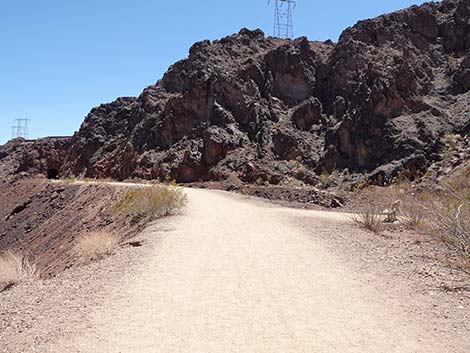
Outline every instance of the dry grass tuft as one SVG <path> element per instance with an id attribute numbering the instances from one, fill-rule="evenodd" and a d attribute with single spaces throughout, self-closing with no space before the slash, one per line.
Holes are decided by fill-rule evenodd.
<path id="1" fill-rule="evenodd" d="M 421 228 L 425 221 L 425 211 L 424 207 L 417 202 L 414 202 L 410 200 L 403 200 L 402 205 L 400 209 L 400 214 L 401 216 L 399 220 L 401 224 L 402 224 L 408 229 L 416 229 Z"/>
<path id="2" fill-rule="evenodd" d="M 375 233 L 378 234 L 382 233 L 384 227 L 382 217 L 380 213 L 377 208 L 372 207 L 368 207 L 353 217 L 354 222 L 358 224 L 362 228 L 366 229 Z"/>
<path id="3" fill-rule="evenodd" d="M 182 189 L 172 185 L 157 184 L 149 186 L 137 188 L 127 191 L 113 207 L 115 212 L 131 217 L 131 222 L 136 223 L 152 221 L 169 215 L 182 208 L 186 205 L 187 201 L 186 195 Z"/>
<path id="4" fill-rule="evenodd" d="M 121 242 L 121 238 L 109 232 L 91 232 L 80 237 L 73 248 L 74 255 L 78 258 L 80 263 L 84 264 L 101 259 L 107 256 L 112 255 L 119 246 Z"/>
<path id="5" fill-rule="evenodd" d="M 34 266 L 23 256 L 17 253 L 10 251 L 5 252 L 0 254 L 0 292 L 22 282 L 30 279 L 34 277 L 36 271 Z"/>

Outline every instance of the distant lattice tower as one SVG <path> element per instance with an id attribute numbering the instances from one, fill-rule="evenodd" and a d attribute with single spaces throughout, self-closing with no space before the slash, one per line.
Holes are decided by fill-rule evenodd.
<path id="1" fill-rule="evenodd" d="M 293 38 L 293 10 L 295 9 L 296 3 L 294 0 L 275 0 L 274 29 L 274 36 L 281 38 Z M 271 1 L 269 0 L 268 3 Z"/>
<path id="2" fill-rule="evenodd" d="M 15 119 L 15 125 L 11 127 L 12 131 L 12 138 L 17 138 L 21 137 L 22 138 L 29 139 L 29 127 L 30 119 Z"/>

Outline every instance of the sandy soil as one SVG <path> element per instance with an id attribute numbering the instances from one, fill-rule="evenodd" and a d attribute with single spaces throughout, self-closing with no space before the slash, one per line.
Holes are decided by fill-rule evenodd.
<path id="1" fill-rule="evenodd" d="M 189 205 L 184 214 L 167 219 L 150 227 L 141 236 L 147 243 L 143 249 L 125 249 L 116 256 L 41 284 L 40 290 L 25 284 L 1 296 L 0 352 L 10 352 L 298 352 L 411 352 L 462 353 L 470 351 L 469 297 L 466 292 L 434 295 L 426 285 L 417 284 L 413 277 L 404 278 L 388 270 L 389 259 L 366 255 L 370 235 L 357 229 L 346 214 L 289 209 L 267 204 L 250 198 L 217 191 L 188 189 Z M 27 314 L 35 320 L 26 327 L 18 317 Z M 28 309 L 21 309 L 21 301 L 29 305 Z M 35 317 L 39 306 L 41 317 Z"/>

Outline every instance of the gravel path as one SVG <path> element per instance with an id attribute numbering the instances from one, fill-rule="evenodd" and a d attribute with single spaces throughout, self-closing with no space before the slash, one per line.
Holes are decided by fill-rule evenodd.
<path id="1" fill-rule="evenodd" d="M 140 254 L 123 276 L 112 275 L 108 281 L 102 278 L 104 289 L 99 291 L 101 300 L 80 310 L 82 322 L 76 324 L 76 332 L 69 332 L 24 350 L 34 352 L 94 352 L 98 353 L 139 352 L 386 352 L 411 352 L 462 353 L 470 351 L 469 334 L 436 329 L 432 316 L 427 321 L 418 297 L 411 296 L 405 283 L 394 277 L 394 282 L 362 270 L 330 249 L 316 232 L 350 232 L 351 239 L 357 230 L 345 214 L 287 209 L 216 191 L 188 189 L 189 205 L 184 214 L 164 221 L 166 232 L 153 236 L 155 243 Z M 96 283 L 90 283 L 90 289 L 96 290 Z M 146 234 L 151 237 L 152 227 Z M 125 256 L 132 256 L 128 250 Z"/>

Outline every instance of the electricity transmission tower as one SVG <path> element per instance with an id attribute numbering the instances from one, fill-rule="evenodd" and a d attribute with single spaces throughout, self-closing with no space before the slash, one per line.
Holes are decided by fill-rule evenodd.
<path id="1" fill-rule="evenodd" d="M 274 37 L 285 38 L 289 39 L 293 38 L 293 20 L 292 15 L 296 5 L 296 2 L 293 0 L 274 0 L 275 4 L 274 25 Z M 270 0 L 267 1 L 270 3 Z"/>
<path id="2" fill-rule="evenodd" d="M 12 138 L 17 138 L 21 137 L 27 139 L 29 138 L 29 131 L 28 131 L 30 119 L 15 119 L 15 125 L 11 127 L 12 133 Z"/>

